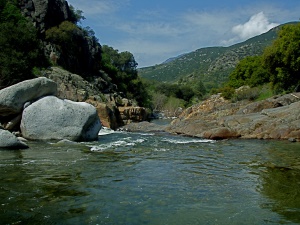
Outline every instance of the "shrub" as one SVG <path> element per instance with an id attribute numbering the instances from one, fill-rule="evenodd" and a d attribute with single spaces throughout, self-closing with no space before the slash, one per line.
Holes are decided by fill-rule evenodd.
<path id="1" fill-rule="evenodd" d="M 257 87 L 252 88 L 248 87 L 249 88 L 243 88 L 239 90 L 236 90 L 234 95 L 232 97 L 232 101 L 236 101 L 247 100 L 245 99 L 250 100 L 252 101 L 256 99 L 260 96 L 261 90 L 261 88 Z"/>
<path id="2" fill-rule="evenodd" d="M 219 92 L 221 92 L 221 96 L 225 98 L 226 99 L 231 99 L 235 93 L 235 89 L 229 86 L 225 86 L 225 87 L 219 89 Z"/>

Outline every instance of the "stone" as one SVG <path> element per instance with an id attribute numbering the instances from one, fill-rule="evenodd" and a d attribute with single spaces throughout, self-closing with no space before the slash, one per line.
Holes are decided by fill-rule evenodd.
<path id="1" fill-rule="evenodd" d="M 254 102 L 242 101 L 234 103 L 224 102 L 215 95 L 199 104 L 191 107 L 183 111 L 179 118 L 174 120 L 165 130 L 171 133 L 213 139 L 236 138 L 240 137 L 243 138 L 269 139 L 292 140 L 300 141 L 300 104 L 299 97 L 300 93 L 293 93 L 269 98 L 260 102 Z"/>
<path id="2" fill-rule="evenodd" d="M 25 103 L 30 101 L 30 102 L 35 100 L 43 96 L 52 95 L 56 95 L 57 91 L 57 86 L 55 82 L 51 80 L 43 77 L 33 79 L 24 81 L 11 86 L 0 90 L 0 116 L 7 116 L 11 115 L 18 114 L 22 111 Z"/>
<path id="3" fill-rule="evenodd" d="M 28 106 L 23 112 L 21 124 L 21 131 L 24 138 L 32 140 L 47 140 L 51 139 L 60 140 L 67 139 L 71 141 L 90 141 L 97 140 L 99 131 L 101 128 L 101 123 L 96 111 L 95 107 L 87 103 L 81 102 L 75 102 L 68 100 L 62 100 L 53 96 L 49 96 L 41 99 Z"/>
<path id="4" fill-rule="evenodd" d="M 0 148 L 11 149 L 24 149 L 28 148 L 28 145 L 21 141 L 14 135 L 8 131 L 6 130 L 1 130 L 0 128 Z"/>
<path id="5" fill-rule="evenodd" d="M 166 125 L 160 125 L 152 123 L 145 121 L 137 123 L 131 123 L 120 128 L 118 129 L 122 131 L 135 132 L 164 132 Z"/>
<path id="6" fill-rule="evenodd" d="M 236 133 L 236 132 L 231 130 L 231 129 L 225 127 L 221 127 L 219 128 L 215 128 L 208 131 L 205 131 L 203 134 L 203 138 L 207 139 L 218 140 L 234 138 L 241 136 Z"/>
<path id="7" fill-rule="evenodd" d="M 142 107 L 118 107 L 120 114 L 124 124 L 128 124 L 132 122 L 141 122 L 146 120 L 148 116 L 148 112 L 147 112 L 146 108 Z"/>
<path id="8" fill-rule="evenodd" d="M 115 106 L 110 106 L 107 104 L 93 100 L 94 99 L 88 99 L 86 102 L 96 107 L 98 115 L 101 121 L 103 126 L 115 130 L 119 127 L 120 127 L 121 123 L 120 114 L 117 107 Z"/>
<path id="9" fill-rule="evenodd" d="M 99 90 L 93 87 L 94 86 L 85 80 L 80 76 L 76 74 L 71 73 L 65 70 L 58 67 L 50 67 L 52 68 L 46 71 L 45 72 L 45 76 L 50 79 L 54 81 L 57 85 L 57 97 L 61 98 L 62 99 L 67 99 L 78 102 L 86 101 L 87 100 L 89 96 L 93 96 L 98 94 Z"/>
<path id="10" fill-rule="evenodd" d="M 34 16 L 32 20 L 42 24 L 37 28 L 43 29 L 41 28 L 47 29 L 54 26 L 57 26 L 62 22 L 68 19 L 70 15 L 70 11 L 67 2 L 64 0 L 32 0 L 33 6 L 31 9 L 27 8 L 27 10 L 33 10 L 34 14 Z"/>
<path id="11" fill-rule="evenodd" d="M 21 121 L 21 117 L 22 117 L 20 113 L 19 115 L 18 115 L 7 123 L 5 126 L 5 129 L 11 131 L 18 125 L 19 125 L 20 121 Z"/>

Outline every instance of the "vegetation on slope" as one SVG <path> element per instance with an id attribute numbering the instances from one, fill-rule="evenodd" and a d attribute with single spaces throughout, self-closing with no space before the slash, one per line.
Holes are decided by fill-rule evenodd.
<path id="1" fill-rule="evenodd" d="M 26 79 L 34 78 L 32 71 L 35 66 L 44 66 L 48 64 L 42 52 L 42 48 L 37 36 L 37 32 L 33 25 L 26 20 L 22 15 L 20 11 L 17 7 L 16 1 L 0 0 L 0 75 L 0 89 L 16 83 Z"/>
<path id="2" fill-rule="evenodd" d="M 101 80 L 106 85 L 98 85 L 101 92 L 117 92 L 127 98 L 134 99 L 142 106 L 147 106 L 149 101 L 149 97 L 138 75 L 136 68 L 137 64 L 133 56 L 130 52 L 119 52 L 111 47 L 105 46 L 101 46 L 92 29 L 88 27 L 83 28 L 78 25 L 79 20 L 84 19 L 81 10 L 76 10 L 71 5 L 68 19 L 52 26 L 46 29 L 45 31 L 36 29 L 30 19 L 23 16 L 20 8 L 19 1 L 15 0 L 0 0 L 0 89 L 24 80 L 34 78 L 38 71 L 51 65 L 59 66 L 73 73 L 80 75 L 90 82 L 97 80 Z M 112 86 L 116 87 L 112 89 L 106 89 Z"/>
<path id="3" fill-rule="evenodd" d="M 139 72 L 150 84 L 153 101 L 154 108 L 159 108 L 166 109 L 170 98 L 178 98 L 181 102 L 181 106 L 188 106 L 195 103 L 200 100 L 209 92 L 212 94 L 222 92 L 223 97 L 230 98 L 234 101 L 245 99 L 253 100 L 259 98 L 263 98 L 270 97 L 273 93 L 288 92 L 299 88 L 299 69 L 300 64 L 299 51 L 300 42 L 299 41 L 299 23 L 290 23 L 285 25 L 275 28 L 266 33 L 250 39 L 244 42 L 226 48 L 224 47 L 204 48 L 172 59 L 162 64 L 150 67 L 140 69 Z M 248 86 L 251 88 L 242 88 L 237 95 L 234 90 L 242 86 Z M 177 90 L 182 90 L 186 93 L 184 98 Z M 172 89 L 172 93 L 167 91 Z"/>
<path id="4" fill-rule="evenodd" d="M 295 24 L 288 24 L 282 27 L 278 33 L 278 38 L 273 43 L 273 44 L 264 49 L 263 55 L 252 57 L 247 57 L 240 61 L 229 77 L 229 81 L 220 89 L 216 91 L 222 92 L 224 97 L 231 98 L 235 96 L 235 92 L 234 89 L 243 86 L 257 87 L 269 85 L 273 93 L 287 93 L 300 90 L 300 48 L 299 50 L 300 42 L 300 23 Z"/>
<path id="5" fill-rule="evenodd" d="M 256 56 L 262 54 L 263 50 L 266 46 L 270 45 L 277 35 L 276 32 L 279 28 L 274 28 L 268 32 L 250 39 L 244 42 L 228 47 L 212 47 L 199 49 L 190 53 L 185 54 L 170 61 L 170 62 L 139 69 L 140 76 L 146 79 L 155 80 L 162 82 L 173 83 L 173 82 L 188 83 L 188 82 L 200 79 L 208 90 L 219 87 L 225 82 L 228 81 L 228 77 L 240 60 L 248 56 Z"/>

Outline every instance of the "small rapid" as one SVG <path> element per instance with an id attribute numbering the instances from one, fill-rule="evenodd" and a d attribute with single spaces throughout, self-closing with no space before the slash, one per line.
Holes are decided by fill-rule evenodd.
<path id="1" fill-rule="evenodd" d="M 233 140 L 215 141 L 190 137 L 176 136 L 161 132 L 145 133 L 133 133 L 103 129 L 99 134 L 98 141 L 82 143 L 31 142 L 29 150 L 0 152 L 1 183 L 0 188 L 0 220 L 2 224 L 176 224 L 300 224 L 300 197 L 299 193 L 300 173 L 300 144 L 279 141 Z"/>

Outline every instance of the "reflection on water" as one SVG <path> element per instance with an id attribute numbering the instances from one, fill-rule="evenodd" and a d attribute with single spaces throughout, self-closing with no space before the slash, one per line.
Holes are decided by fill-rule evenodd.
<path id="1" fill-rule="evenodd" d="M 261 176 L 262 180 L 262 188 L 261 192 L 269 198 L 273 200 L 273 202 L 266 206 L 263 205 L 262 207 L 267 207 L 271 209 L 275 212 L 283 215 L 286 219 L 295 223 L 300 223 L 300 164 L 300 150 L 299 145 L 288 145 L 284 142 L 276 142 L 276 145 L 274 144 L 268 148 L 268 151 L 270 159 L 265 165 L 265 169 Z"/>
<path id="2" fill-rule="evenodd" d="M 82 143 L 76 144 L 30 143 L 31 149 L 19 151 L 0 151 L 0 218 L 1 224 L 270 224 L 300 223 L 300 201 L 299 196 L 300 172 L 300 143 L 246 140 L 213 141 L 167 135 L 162 133 L 155 134 L 115 132 L 109 135 L 100 136 L 98 142 Z"/>

